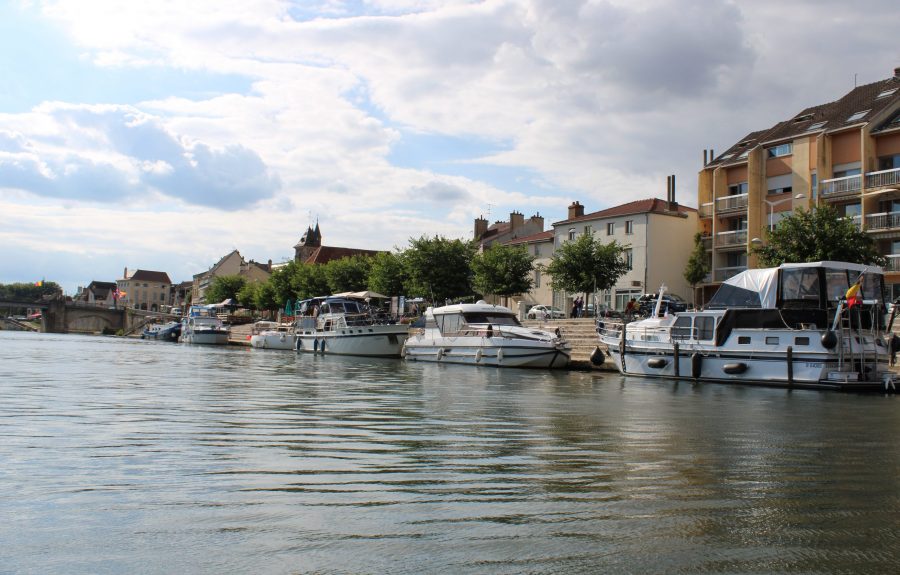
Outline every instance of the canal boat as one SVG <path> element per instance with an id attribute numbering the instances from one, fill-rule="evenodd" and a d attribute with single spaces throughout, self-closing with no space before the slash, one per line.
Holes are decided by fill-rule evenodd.
<path id="1" fill-rule="evenodd" d="M 570 345 L 556 332 L 526 327 L 521 324 L 515 314 L 507 307 L 489 304 L 482 300 L 473 304 L 469 303 L 457 304 L 427 309 L 424 315 L 424 327 L 415 329 L 404 346 L 404 357 L 409 361 L 418 361 L 465 364 L 479 366 L 546 368 L 562 368 L 568 365 L 571 353 Z"/>
<path id="2" fill-rule="evenodd" d="M 897 339 L 885 330 L 883 273 L 880 268 L 842 262 L 823 261 L 811 263 L 787 263 L 775 268 L 745 270 L 725 281 L 704 309 L 670 314 L 661 312 L 663 285 L 652 317 L 636 322 L 621 324 L 598 321 L 599 339 L 607 348 L 607 356 L 622 373 L 647 377 L 688 378 L 692 380 L 842 390 L 894 390 L 894 375 L 888 368 Z"/>
<path id="3" fill-rule="evenodd" d="M 182 326 L 181 341 L 186 343 L 212 345 L 224 345 L 228 343 L 230 331 L 214 313 L 211 307 L 196 305 L 192 305 L 189 309 L 188 315 L 182 320 Z"/>
<path id="4" fill-rule="evenodd" d="M 376 357 L 400 357 L 403 345 L 410 333 L 407 324 L 399 324 L 373 309 L 364 299 L 350 296 L 327 296 L 302 301 L 299 305 L 300 311 L 295 323 L 296 348 L 298 352 Z"/>
<path id="5" fill-rule="evenodd" d="M 142 332 L 141 339 L 153 339 L 167 341 L 178 341 L 182 330 L 182 321 L 171 321 L 166 323 L 158 323 L 147 326 Z"/>
<path id="6" fill-rule="evenodd" d="M 251 347 L 262 349 L 289 350 L 294 350 L 296 346 L 294 327 L 292 324 L 285 324 L 272 321 L 257 321 L 252 325 L 249 341 Z"/>

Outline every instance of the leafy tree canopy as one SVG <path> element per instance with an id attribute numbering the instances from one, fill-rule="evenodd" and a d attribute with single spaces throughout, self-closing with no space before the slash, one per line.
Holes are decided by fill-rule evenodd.
<path id="1" fill-rule="evenodd" d="M 57 296 L 62 294 L 62 288 L 55 282 L 42 281 L 40 286 L 30 283 L 22 283 L 0 284 L 0 299 L 28 302 L 36 302 L 47 296 Z"/>
<path id="2" fill-rule="evenodd" d="M 388 252 L 379 252 L 372 259 L 368 279 L 368 288 L 374 291 L 388 296 L 405 294 L 406 273 L 401 254 Z"/>
<path id="3" fill-rule="evenodd" d="M 765 230 L 765 245 L 752 247 L 751 252 L 759 255 L 760 265 L 764 267 L 774 267 L 786 262 L 797 263 L 820 261 L 842 261 L 861 264 L 883 266 L 887 263 L 886 258 L 878 252 L 874 239 L 855 224 L 851 219 L 842 217 L 835 209 L 827 204 L 809 211 L 798 209 L 780 221 L 773 230 Z"/>
<path id="4" fill-rule="evenodd" d="M 700 233 L 696 233 L 694 239 L 694 246 L 683 274 L 684 278 L 689 284 L 693 288 L 705 279 L 710 270 L 707 252 L 703 244 L 703 238 Z M 696 292 L 693 297 L 696 305 Z"/>
<path id="5" fill-rule="evenodd" d="M 533 286 L 533 280 L 530 275 L 533 270 L 534 257 L 529 254 L 525 246 L 509 246 L 499 245 L 490 247 L 483 252 L 474 256 L 471 264 L 474 274 L 474 286 L 480 293 L 509 296 L 528 292 Z"/>
<path id="6" fill-rule="evenodd" d="M 291 277 L 292 299 L 306 299 L 330 294 L 331 292 L 326 272 L 326 267 L 322 265 L 298 263 L 294 269 Z"/>
<path id="7" fill-rule="evenodd" d="M 339 293 L 349 291 L 362 291 L 367 289 L 368 277 L 371 267 L 372 258 L 368 256 L 356 255 L 330 261 L 325 266 L 325 273 L 330 293 Z"/>
<path id="8" fill-rule="evenodd" d="M 418 295 L 426 297 L 439 305 L 445 301 L 468 296 L 473 293 L 471 262 L 476 250 L 474 242 L 458 240 L 450 240 L 440 236 L 432 237 L 423 236 L 418 239 L 410 239 L 410 248 L 403 252 L 402 257 L 408 278 L 407 290 L 410 295 Z"/>
<path id="9" fill-rule="evenodd" d="M 218 303 L 230 298 L 239 302 L 238 294 L 246 283 L 246 279 L 238 275 L 230 275 L 228 276 L 220 276 L 214 277 L 210 285 L 206 290 L 204 294 L 204 300 L 208 303 Z"/>
<path id="10" fill-rule="evenodd" d="M 626 248 L 615 241 L 605 244 L 591 234 L 583 234 L 576 239 L 563 243 L 556 251 L 545 270 L 551 276 L 550 284 L 553 289 L 574 293 L 586 293 L 594 291 L 611 289 L 619 278 L 629 270 L 629 265 L 624 256 Z"/>

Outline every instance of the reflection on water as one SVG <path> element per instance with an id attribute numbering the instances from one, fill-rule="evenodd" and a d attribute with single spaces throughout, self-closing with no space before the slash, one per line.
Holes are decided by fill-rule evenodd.
<path id="1" fill-rule="evenodd" d="M 243 348 L 215 348 L 121 339 L 0 332 L 0 462 L 0 572 L 67 573 L 523 573 L 895 573 L 900 564 L 896 398 L 629 379 L 611 374 L 483 369 L 373 359 L 325 357 Z"/>

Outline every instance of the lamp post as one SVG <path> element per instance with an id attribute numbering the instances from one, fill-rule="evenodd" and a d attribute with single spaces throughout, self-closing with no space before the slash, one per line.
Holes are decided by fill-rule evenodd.
<path id="1" fill-rule="evenodd" d="M 790 198 L 786 198 L 773 202 L 763 198 L 763 200 L 769 207 L 769 227 L 770 231 L 774 231 L 774 207 L 788 202 L 792 202 L 795 200 L 800 200 L 806 198 L 805 194 L 799 193 L 794 196 Z"/>

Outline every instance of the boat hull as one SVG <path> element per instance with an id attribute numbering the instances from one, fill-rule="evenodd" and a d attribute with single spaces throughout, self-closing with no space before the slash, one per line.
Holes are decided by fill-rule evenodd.
<path id="1" fill-rule="evenodd" d="M 210 345 L 224 345 L 228 343 L 229 337 L 229 331 L 190 331 L 182 335 L 182 341 L 189 344 Z"/>
<path id="2" fill-rule="evenodd" d="M 409 361 L 462 364 L 478 366 L 497 367 L 542 368 L 565 368 L 570 360 L 570 351 L 567 347 L 538 341 L 512 341 L 501 338 L 452 338 L 454 342 L 427 339 L 422 337 L 413 337 L 408 340 L 404 348 L 404 357 Z"/>
<path id="3" fill-rule="evenodd" d="M 285 350 L 294 350 L 296 346 L 296 340 L 293 334 L 282 332 L 276 332 L 274 333 L 267 333 L 255 334 L 251 336 L 250 341 L 251 347 L 262 349 Z"/>
<path id="4" fill-rule="evenodd" d="M 333 331 L 319 330 L 304 330 L 297 333 L 296 338 L 296 348 L 298 352 L 317 353 L 325 355 L 346 355 L 376 357 L 400 357 L 403 346 L 409 335 L 408 327 L 399 323 L 394 325 L 375 325 L 341 328 Z"/>

